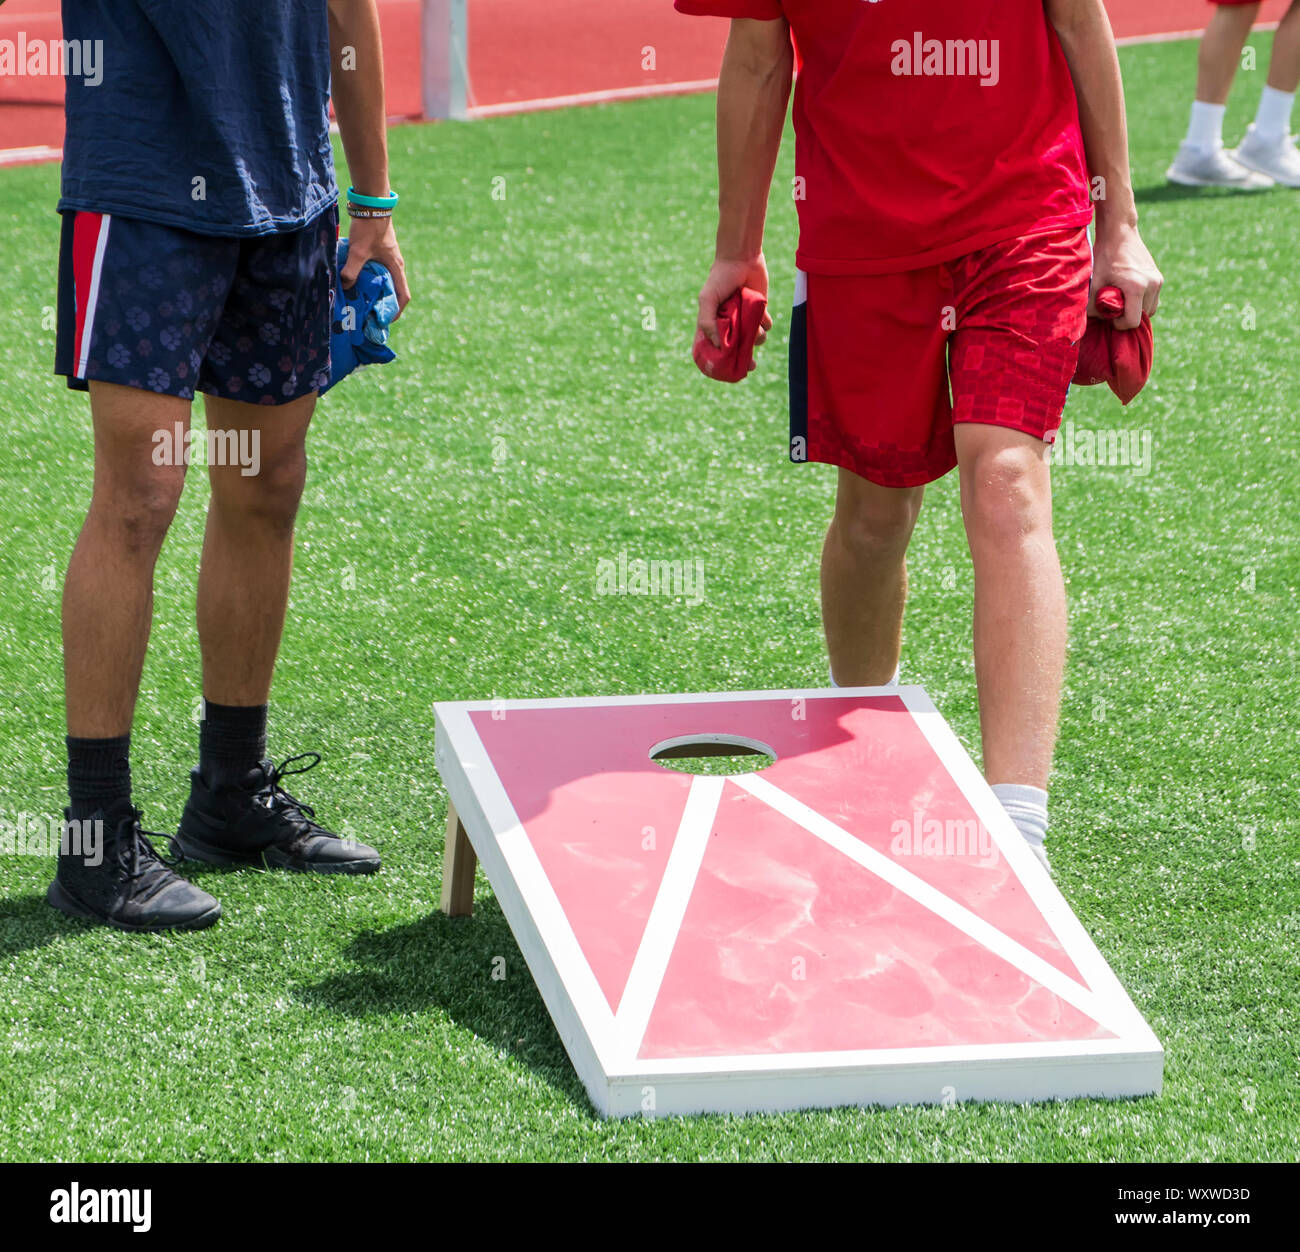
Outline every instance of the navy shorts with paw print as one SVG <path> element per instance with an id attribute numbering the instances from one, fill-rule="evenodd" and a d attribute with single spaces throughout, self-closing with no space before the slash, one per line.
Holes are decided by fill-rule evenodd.
<path id="1" fill-rule="evenodd" d="M 338 213 L 334 205 L 309 224 L 292 232 L 238 238 L 197 234 L 141 220 L 79 211 L 64 214 L 59 273 L 56 373 L 67 377 L 69 386 L 84 390 L 92 379 L 192 400 L 196 391 L 245 402 L 271 405 L 286 404 L 329 384 L 331 311 L 336 272 Z"/>

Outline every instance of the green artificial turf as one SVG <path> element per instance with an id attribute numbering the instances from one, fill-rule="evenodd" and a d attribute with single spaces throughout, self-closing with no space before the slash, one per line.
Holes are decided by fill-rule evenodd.
<path id="1" fill-rule="evenodd" d="M 400 363 L 356 376 L 321 404 L 313 431 L 290 617 L 273 699 L 273 750 L 321 750 L 326 763 L 298 788 L 334 826 L 380 846 L 385 872 L 363 882 L 198 870 L 226 911 L 210 932 L 139 938 L 70 921 L 43 903 L 52 860 L 4 856 L 0 910 L 0 1159 L 1198 1160 L 1297 1159 L 1296 951 L 1300 928 L 1296 833 L 1298 490 L 1295 408 L 1300 192 L 1247 197 L 1166 189 L 1162 178 L 1184 125 L 1196 47 L 1189 41 L 1124 50 L 1144 233 L 1166 275 L 1155 380 L 1128 410 L 1102 389 L 1074 393 L 1066 414 L 1078 429 L 1132 429 L 1153 437 L 1151 472 L 1071 465 L 1056 474 L 1058 539 L 1068 578 L 1073 633 L 1049 843 L 1060 887 L 1167 1049 L 1164 1095 L 1153 1099 L 606 1122 L 594 1116 L 485 879 L 471 921 L 437 913 L 446 797 L 433 764 L 433 700 L 800 687 L 824 682 L 816 571 L 834 471 L 787 464 L 784 358 L 795 229 L 788 144 L 778 171 L 768 246 L 777 326 L 758 373 L 738 389 L 706 384 L 689 360 L 696 292 L 710 254 L 714 193 L 711 97 L 667 99 L 391 132 L 393 177 L 415 300 L 394 335 Z M 10 265 L 0 315 L 0 813 L 55 813 L 64 800 L 58 588 L 90 491 L 91 442 L 85 401 L 51 377 L 58 168 L 47 164 L 0 173 L 0 221 Z M 194 470 L 158 571 L 154 634 L 133 738 L 137 799 L 153 829 L 175 823 L 195 755 L 199 665 L 192 611 L 206 484 Z M 914 541 L 904 680 L 922 682 L 967 745 L 979 747 L 970 640 L 970 569 L 952 476 L 932 488 Z M 703 561 L 703 599 L 596 595 L 597 563 L 628 558 Z M 1263 74 L 1245 75 L 1228 113 L 1230 138 L 1248 121 Z"/>

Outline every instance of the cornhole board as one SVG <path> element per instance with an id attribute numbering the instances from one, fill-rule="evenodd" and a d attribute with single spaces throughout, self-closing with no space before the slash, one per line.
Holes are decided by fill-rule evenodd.
<path id="1" fill-rule="evenodd" d="M 471 911 L 476 857 L 483 867 L 579 1076 L 601 1115 L 735 1113 L 849 1105 L 1132 1096 L 1159 1093 L 1164 1065 L 1160 1044 L 933 704 L 919 686 L 436 704 L 435 754 L 451 800 L 442 907 L 451 914 Z M 658 760 L 739 751 L 772 755 L 765 769 L 726 776 L 682 773 Z"/>

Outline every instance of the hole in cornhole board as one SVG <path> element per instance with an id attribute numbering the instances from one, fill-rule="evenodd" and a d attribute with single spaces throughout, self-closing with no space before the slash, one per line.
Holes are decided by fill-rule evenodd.
<path id="1" fill-rule="evenodd" d="M 771 767 L 776 761 L 775 749 L 759 740 L 735 734 L 707 733 L 674 737 L 657 742 L 649 751 L 649 758 L 660 766 L 694 776 L 721 776 L 755 773 Z"/>

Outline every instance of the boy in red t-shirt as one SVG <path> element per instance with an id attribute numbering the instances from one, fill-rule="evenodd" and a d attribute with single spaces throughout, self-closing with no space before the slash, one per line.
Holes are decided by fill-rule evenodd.
<path id="1" fill-rule="evenodd" d="M 1066 642 L 1065 591 L 1052 533 L 1048 449 L 1059 427 L 1092 290 L 1115 284 L 1126 294 L 1123 329 L 1155 310 L 1162 279 L 1139 235 L 1129 170 L 1123 95 L 1113 37 L 1101 0 L 675 0 L 680 12 L 733 18 L 718 87 L 719 223 L 715 261 L 699 298 L 699 334 L 718 344 L 717 309 L 740 286 L 768 292 L 762 241 L 767 202 L 793 76 L 792 33 L 802 58 L 794 109 L 800 242 L 791 338 L 791 459 L 839 466 L 838 495 L 822 558 L 823 617 L 834 683 L 882 685 L 897 679 L 906 584 L 905 554 L 926 485 L 957 466 L 975 581 L 975 654 L 986 777 L 1043 863 L 1047 784 L 1056 730 Z M 1087 240 L 1096 204 L 1095 255 Z"/>
<path id="2" fill-rule="evenodd" d="M 1193 186 L 1226 186 L 1246 190 L 1264 189 L 1277 184 L 1300 188 L 1300 153 L 1290 132 L 1296 90 L 1300 82 L 1300 0 L 1294 0 L 1280 22 L 1274 40 L 1267 81 L 1262 91 L 1257 113 L 1239 147 L 1225 150 L 1222 135 L 1226 104 L 1248 37 L 1260 11 L 1260 0 L 1210 0 L 1216 7 L 1199 47 L 1197 86 L 1186 136 L 1167 175 L 1170 182 Z"/>

